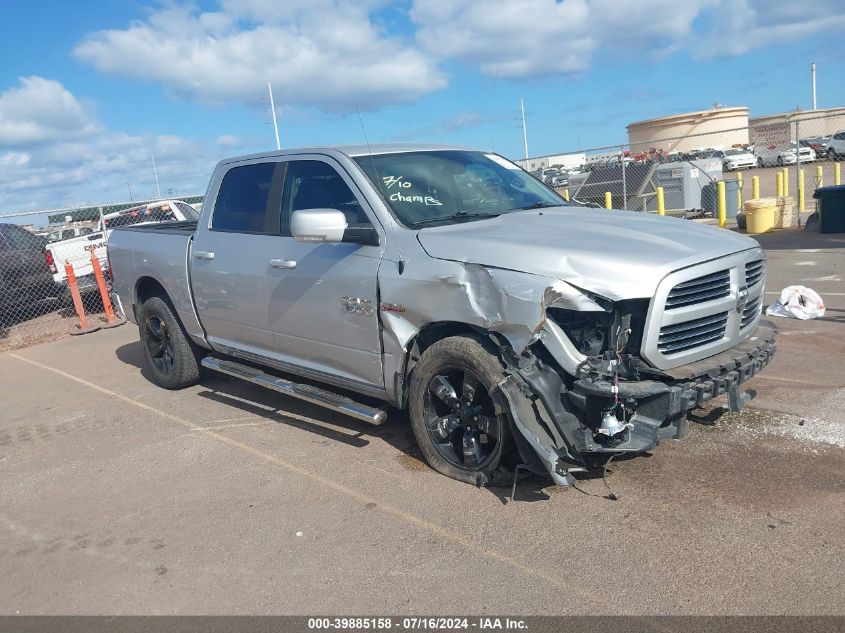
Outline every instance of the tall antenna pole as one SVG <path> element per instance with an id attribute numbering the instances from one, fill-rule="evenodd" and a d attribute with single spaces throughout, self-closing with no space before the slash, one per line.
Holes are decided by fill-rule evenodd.
<path id="1" fill-rule="evenodd" d="M 520 98 L 521 112 L 523 133 L 524 141 L 524 145 L 525 159 L 528 159 L 528 150 L 527 133 L 525 121 L 524 103 L 523 98 Z"/>
<path id="2" fill-rule="evenodd" d="M 275 135 L 276 147 L 277 151 L 281 149 L 280 144 L 279 133 L 277 123 L 276 114 L 271 84 L 268 80 L 268 88 L 270 103 Z"/>
<path id="3" fill-rule="evenodd" d="M 812 62 L 811 66 L 812 86 L 812 109 L 815 110 L 817 109 L 816 93 L 816 64 Z"/>
<path id="4" fill-rule="evenodd" d="M 161 199 L 161 193 L 160 189 L 159 182 L 154 156 L 151 155 L 152 165 L 155 179 L 157 195 L 157 198 Z"/>

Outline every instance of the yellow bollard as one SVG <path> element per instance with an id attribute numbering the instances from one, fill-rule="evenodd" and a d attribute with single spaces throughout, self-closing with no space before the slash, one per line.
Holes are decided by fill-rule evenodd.
<path id="1" fill-rule="evenodd" d="M 823 167 L 819 165 L 816 168 L 816 187 L 823 187 L 824 173 Z"/>
<path id="2" fill-rule="evenodd" d="M 803 212 L 805 209 L 805 193 L 804 172 L 804 168 L 799 168 L 798 173 L 799 178 L 798 181 L 798 204 L 799 212 Z"/>
<path id="3" fill-rule="evenodd" d="M 776 174 L 776 193 L 777 197 L 784 197 L 784 185 L 783 187 L 784 181 L 783 172 L 779 169 Z"/>
<path id="4" fill-rule="evenodd" d="M 608 209 L 612 209 L 612 196 L 611 192 L 607 191 L 606 193 L 605 191 L 605 208 Z"/>
<path id="5" fill-rule="evenodd" d="M 783 171 L 783 196 L 788 198 L 789 194 L 789 175 L 788 168 L 784 167 L 782 171 Z"/>
<path id="6" fill-rule="evenodd" d="M 724 228 L 726 225 L 726 197 L 724 180 L 717 182 L 718 210 L 719 226 Z"/>
<path id="7" fill-rule="evenodd" d="M 760 195 L 759 188 L 759 176 L 752 176 L 752 199 L 759 199 Z"/>
<path id="8" fill-rule="evenodd" d="M 834 163 L 834 185 L 838 186 L 839 185 L 841 184 L 840 175 L 840 163 Z"/>
<path id="9" fill-rule="evenodd" d="M 664 187 L 656 187 L 657 210 L 658 216 L 664 216 L 665 214 L 664 191 Z"/>
<path id="10" fill-rule="evenodd" d="M 563 192 L 563 197 L 568 203 L 570 200 L 570 196 L 569 189 L 567 188 L 565 188 Z"/>

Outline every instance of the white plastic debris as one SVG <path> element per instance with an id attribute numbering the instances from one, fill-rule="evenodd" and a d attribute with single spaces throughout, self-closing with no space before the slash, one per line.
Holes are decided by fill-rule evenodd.
<path id="1" fill-rule="evenodd" d="M 766 315 L 805 320 L 824 317 L 825 307 L 822 299 L 819 294 L 810 288 L 802 286 L 790 286 L 783 289 L 779 300 L 774 301 L 766 310 Z"/>

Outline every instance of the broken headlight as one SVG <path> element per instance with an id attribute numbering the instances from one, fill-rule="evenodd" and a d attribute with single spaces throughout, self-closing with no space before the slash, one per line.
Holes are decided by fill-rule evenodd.
<path id="1" fill-rule="evenodd" d="M 613 317 L 613 313 L 601 312 L 583 312 L 559 308 L 550 308 L 548 312 L 549 318 L 562 329 L 578 351 L 587 356 L 600 356 L 606 351 L 609 338 L 609 330 Z"/>
<path id="2" fill-rule="evenodd" d="M 548 309 L 548 317 L 562 329 L 573 344 L 582 354 L 589 357 L 604 356 L 608 351 L 613 359 L 617 353 L 637 354 L 639 348 L 648 308 L 649 299 L 622 300 L 614 303 L 604 300 L 602 304 L 606 311 L 602 312 L 591 312 L 553 307 Z"/>

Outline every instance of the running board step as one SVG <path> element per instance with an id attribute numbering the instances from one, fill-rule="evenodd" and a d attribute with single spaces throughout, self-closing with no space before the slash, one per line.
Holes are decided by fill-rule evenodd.
<path id="1" fill-rule="evenodd" d="M 201 362 L 202 366 L 208 369 L 248 381 L 258 385 L 347 415 L 374 425 L 380 425 L 387 421 L 387 414 L 384 410 L 356 402 L 349 398 L 311 385 L 295 383 L 291 381 L 268 374 L 261 370 L 250 366 L 235 362 L 207 356 Z"/>

